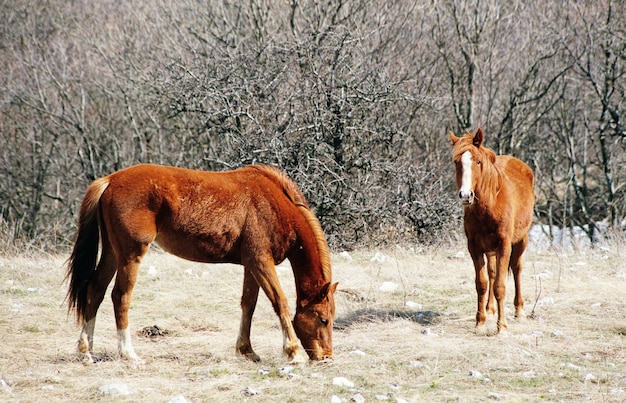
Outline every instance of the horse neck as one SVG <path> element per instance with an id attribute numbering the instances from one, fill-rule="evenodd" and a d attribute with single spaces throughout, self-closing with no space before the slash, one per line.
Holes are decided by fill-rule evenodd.
<path id="1" fill-rule="evenodd" d="M 327 283 L 322 274 L 321 265 L 318 260 L 313 259 L 309 256 L 304 256 L 307 252 L 300 251 L 295 253 L 289 257 L 294 276 L 297 296 L 297 301 L 305 300 L 309 300 L 317 295 L 322 286 Z"/>
<path id="2" fill-rule="evenodd" d="M 329 257 L 324 256 L 324 251 L 320 251 L 320 247 L 319 242 L 313 234 L 301 229 L 298 235 L 298 239 L 291 251 L 287 256 L 291 264 L 295 281 L 297 297 L 298 302 L 305 300 L 309 300 L 317 296 L 320 290 L 323 286 L 331 281 L 329 263 Z"/>

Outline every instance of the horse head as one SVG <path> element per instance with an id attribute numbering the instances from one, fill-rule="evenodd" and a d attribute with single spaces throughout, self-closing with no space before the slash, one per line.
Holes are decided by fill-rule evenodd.
<path id="1" fill-rule="evenodd" d="M 331 359 L 333 357 L 332 336 L 332 332 L 335 310 L 334 294 L 339 283 L 328 283 L 324 285 L 316 296 L 310 300 L 302 300 L 297 308 L 293 323 L 295 331 L 310 359 L 317 360 Z"/>
<path id="2" fill-rule="evenodd" d="M 468 133 L 461 137 L 457 137 L 451 131 L 449 134 L 453 148 L 453 162 L 455 163 L 456 175 L 456 181 L 459 192 L 459 198 L 464 206 L 472 205 L 476 199 L 476 188 L 478 183 L 482 176 L 483 169 L 486 163 L 493 164 L 495 161 L 495 153 L 494 153 L 482 146 L 484 135 L 480 127 L 474 135 Z"/>

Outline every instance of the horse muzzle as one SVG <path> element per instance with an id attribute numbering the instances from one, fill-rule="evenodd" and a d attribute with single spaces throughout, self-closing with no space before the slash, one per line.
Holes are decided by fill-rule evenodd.
<path id="1" fill-rule="evenodd" d="M 464 191 L 460 191 L 459 193 L 459 197 L 461 200 L 463 205 L 466 206 L 473 204 L 475 197 L 475 195 L 473 191 L 468 191 L 470 192 Z"/>

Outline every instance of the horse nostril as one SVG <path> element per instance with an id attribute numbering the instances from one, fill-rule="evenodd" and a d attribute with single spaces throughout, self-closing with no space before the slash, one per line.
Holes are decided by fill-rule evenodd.
<path id="1" fill-rule="evenodd" d="M 460 190 L 458 196 L 459 194 L 459 198 L 461 198 L 462 200 L 463 196 L 461 191 Z"/>

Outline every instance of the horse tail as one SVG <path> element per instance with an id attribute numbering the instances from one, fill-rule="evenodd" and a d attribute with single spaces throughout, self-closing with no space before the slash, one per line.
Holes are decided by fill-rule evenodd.
<path id="1" fill-rule="evenodd" d="M 88 188 L 80 207 L 78 223 L 78 229 L 72 253 L 68 261 L 68 266 L 65 281 L 69 280 L 69 286 L 66 298 L 68 302 L 68 313 L 75 310 L 78 324 L 83 320 L 88 302 L 88 285 L 95 279 L 96 267 L 100 241 L 100 222 L 99 214 L 100 198 L 110 183 L 107 177 L 95 180 Z"/>

